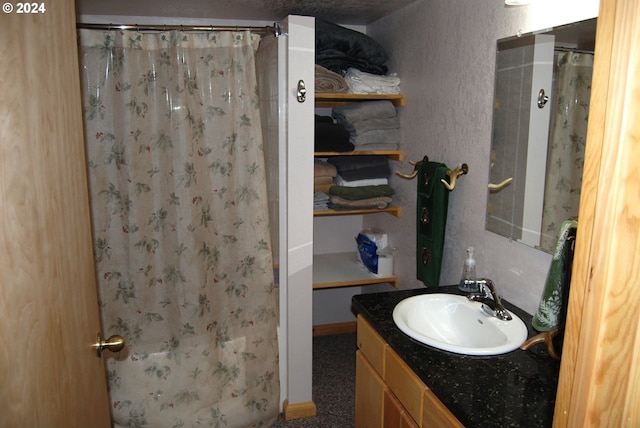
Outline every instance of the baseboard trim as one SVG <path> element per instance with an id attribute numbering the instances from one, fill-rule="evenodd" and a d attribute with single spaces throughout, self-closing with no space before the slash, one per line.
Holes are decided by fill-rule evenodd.
<path id="1" fill-rule="evenodd" d="M 357 329 L 357 325 L 356 320 L 352 322 L 346 322 L 329 324 L 317 325 L 313 326 L 313 336 L 321 336 L 337 334 L 341 334 L 354 333 Z"/>
<path id="2" fill-rule="evenodd" d="M 288 400 L 284 400 L 283 405 L 283 416 L 286 421 L 310 417 L 316 416 L 317 412 L 316 406 L 313 401 L 293 404 L 289 404 Z"/>

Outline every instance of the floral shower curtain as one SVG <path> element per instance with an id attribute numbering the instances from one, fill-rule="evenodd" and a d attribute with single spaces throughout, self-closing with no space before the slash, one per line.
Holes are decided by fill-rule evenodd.
<path id="1" fill-rule="evenodd" d="M 556 52 L 553 88 L 553 107 L 551 121 L 547 162 L 547 180 L 545 184 L 544 204 L 542 222 L 541 249 L 551 254 L 555 252 L 560 227 L 564 221 L 577 219 L 580 196 L 587 129 L 593 64 L 593 54 L 572 52 Z"/>
<path id="2" fill-rule="evenodd" d="M 262 139 L 254 61 L 259 37 L 248 32 L 162 33 L 80 30 L 80 57 L 95 253 L 104 333 L 124 335 L 128 347 L 116 357 L 106 360 L 114 426 L 183 427 L 189 426 L 224 427 L 270 426 L 278 416 L 279 389 L 276 300 L 269 232 Z"/>

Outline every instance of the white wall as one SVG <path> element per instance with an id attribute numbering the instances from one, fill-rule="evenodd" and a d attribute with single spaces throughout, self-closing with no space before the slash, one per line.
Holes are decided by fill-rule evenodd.
<path id="1" fill-rule="evenodd" d="M 391 71 L 398 73 L 408 105 L 400 109 L 402 144 L 406 160 L 420 160 L 425 154 L 452 167 L 459 163 L 467 162 L 471 172 L 458 180 L 456 188 L 451 194 L 441 284 L 453 284 L 459 281 L 466 246 L 475 246 L 479 275 L 490 277 L 496 282 L 499 292 L 508 300 L 531 313 L 537 309 L 550 263 L 549 255 L 491 233 L 484 230 L 491 137 L 492 110 L 496 41 L 501 38 L 595 17 L 598 9 L 598 0 L 543 0 L 535 5 L 520 7 L 505 7 L 503 0 L 419 0 L 405 8 L 368 26 L 367 33 L 382 44 L 392 56 Z M 408 182 L 396 177 L 392 183 L 397 190 L 397 202 L 404 205 L 404 217 L 396 219 L 381 215 L 367 216 L 366 225 L 381 227 L 389 233 L 392 244 L 399 249 L 395 262 L 402 288 L 414 288 L 423 286 L 415 277 L 415 181 Z M 394 166 L 410 171 L 407 162 Z"/>

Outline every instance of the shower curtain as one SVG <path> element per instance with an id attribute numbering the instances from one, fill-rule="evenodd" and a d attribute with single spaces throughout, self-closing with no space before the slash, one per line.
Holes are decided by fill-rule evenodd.
<path id="1" fill-rule="evenodd" d="M 276 301 L 269 230 L 264 161 L 254 58 L 260 37 L 247 32 L 212 32 L 204 33 L 164 32 L 151 34 L 139 32 L 80 30 L 80 61 L 83 83 L 83 100 L 95 254 L 103 328 L 106 334 L 120 334 L 126 338 L 126 350 L 106 361 L 114 426 L 144 427 L 240 427 L 271 426 L 278 416 L 279 390 Z"/>
<path id="2" fill-rule="evenodd" d="M 542 222 L 541 249 L 551 254 L 555 253 L 560 227 L 564 221 L 577 219 L 580 196 L 587 129 L 593 61 L 593 54 L 573 52 L 556 52 L 554 57 L 553 106 L 550 129 L 547 163 L 547 167 Z"/>

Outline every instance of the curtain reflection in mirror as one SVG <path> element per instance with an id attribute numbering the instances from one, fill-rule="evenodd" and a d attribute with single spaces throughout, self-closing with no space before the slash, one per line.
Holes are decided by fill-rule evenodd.
<path id="1" fill-rule="evenodd" d="M 566 52 L 555 52 L 554 61 L 553 104 L 547 162 L 547 177 L 545 185 L 544 207 L 542 221 L 542 232 L 540 249 L 553 254 L 557 241 L 559 228 L 564 220 L 577 219 L 582 178 L 593 65 L 593 53 Z"/>

